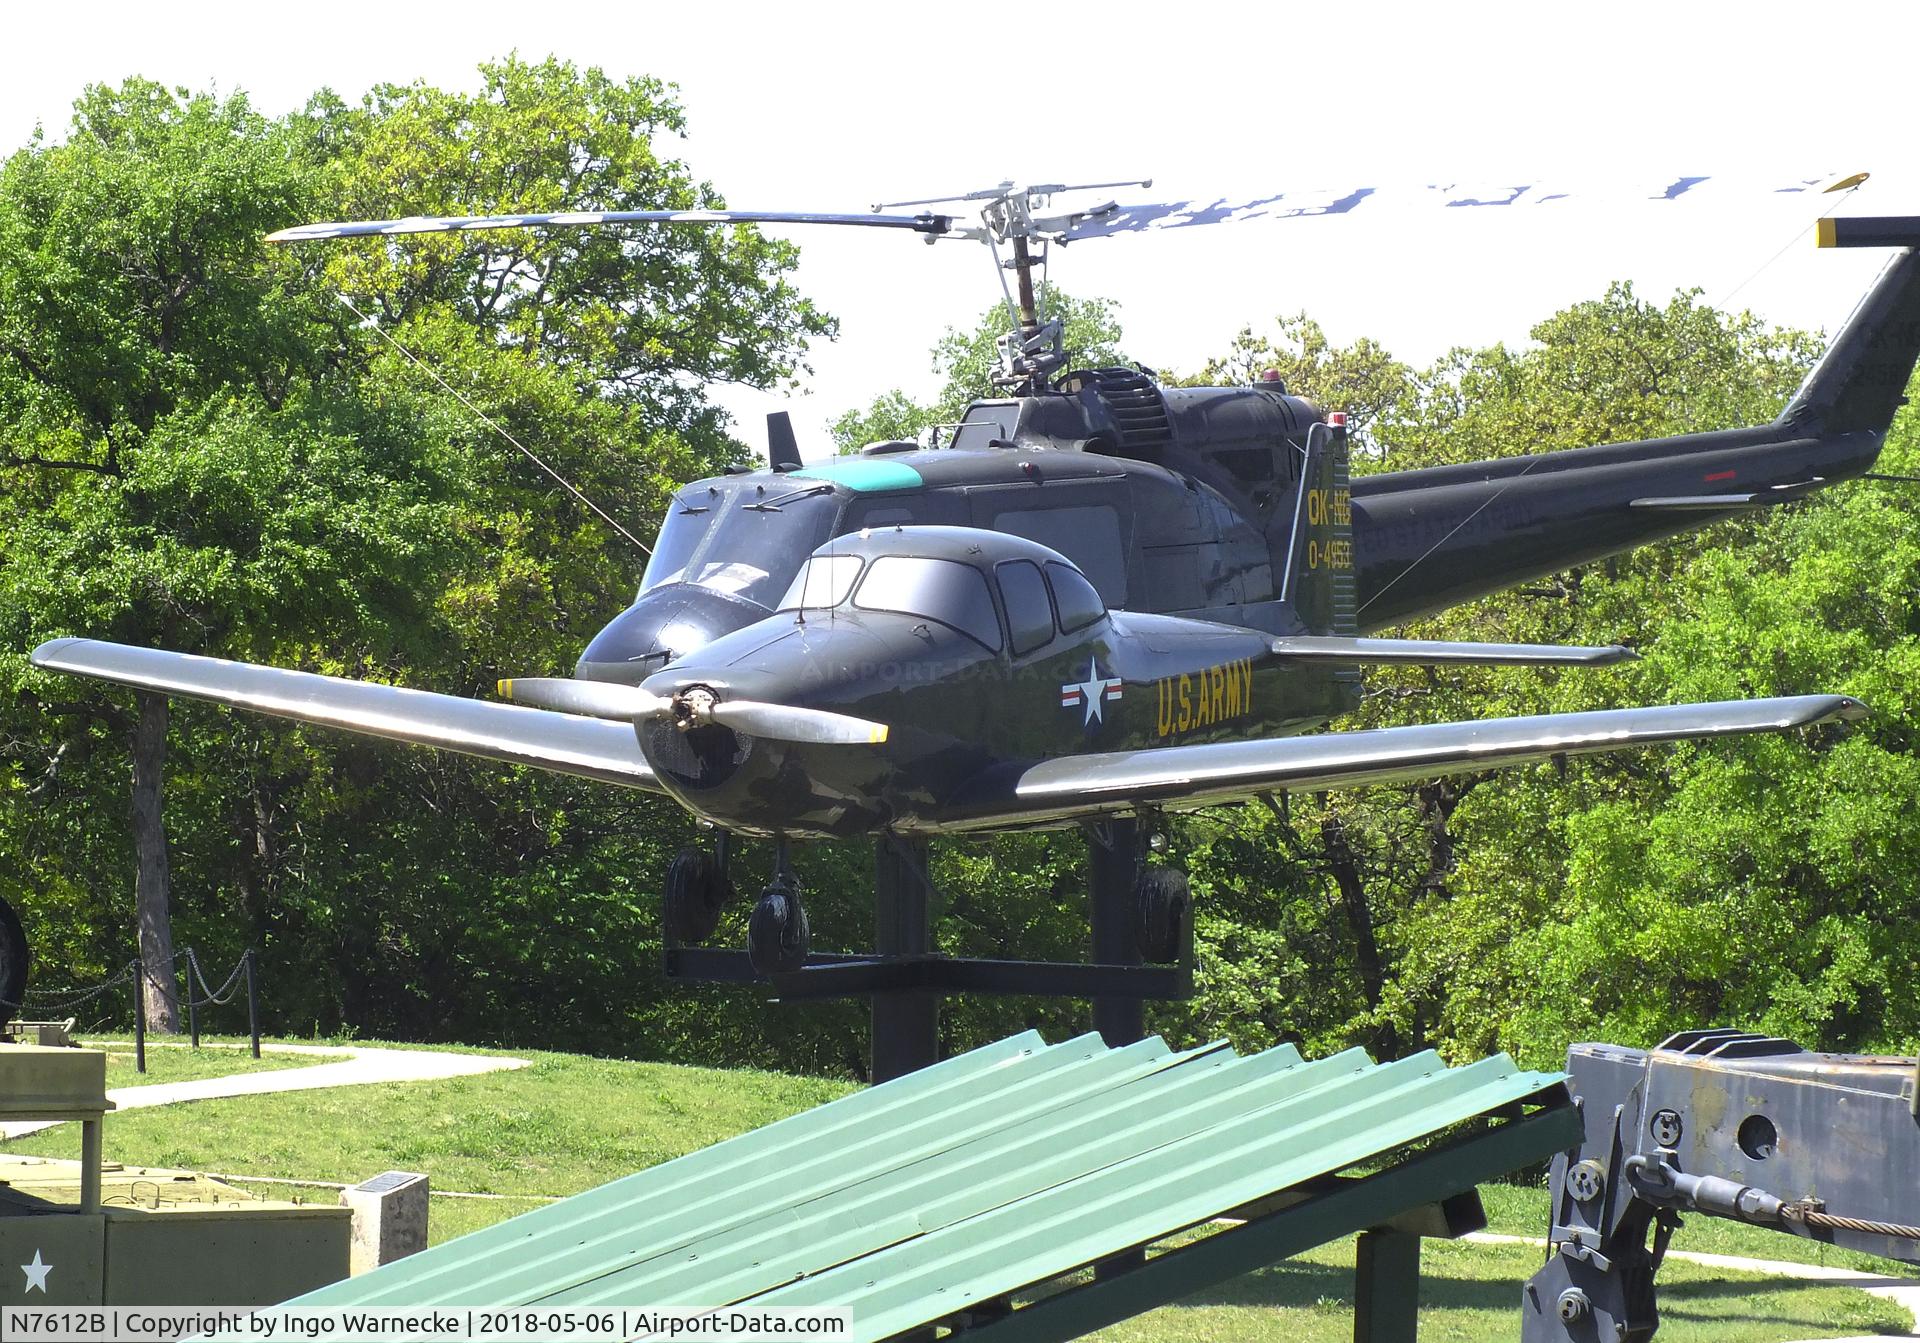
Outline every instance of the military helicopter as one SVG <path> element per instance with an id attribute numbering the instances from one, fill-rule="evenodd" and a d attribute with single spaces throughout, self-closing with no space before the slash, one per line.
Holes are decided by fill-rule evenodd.
<path id="1" fill-rule="evenodd" d="M 39 667 L 666 793 L 720 832 L 714 852 L 688 849 L 676 858 L 664 885 L 669 936 L 695 943 L 711 936 L 731 886 L 727 835 L 776 840 L 776 874 L 749 918 L 748 953 L 762 975 L 808 963 L 809 938 L 788 844 L 831 835 L 917 837 L 1142 818 L 1151 826 L 1168 810 L 1523 763 L 1612 748 L 1805 726 L 1866 712 L 1838 694 L 1706 703 L 1329 733 L 1312 733 L 1357 703 L 1360 667 L 1382 663 L 1604 665 L 1632 655 L 1623 649 L 1370 638 L 1370 631 L 1743 512 L 1799 498 L 1872 466 L 1920 350 L 1920 220 L 1824 220 L 1823 242 L 1902 247 L 1783 413 L 1772 425 L 1349 479 L 1346 421 L 1269 381 L 1245 387 L 1165 388 L 1140 369 L 1066 369 L 1059 324 L 1040 322 L 1033 276 L 1048 246 L 1168 215 L 1112 205 L 1045 216 L 1040 211 L 1065 186 L 1012 188 L 879 208 L 866 215 L 704 211 L 465 217 L 306 226 L 271 236 L 276 241 L 520 227 L 806 222 L 903 230 L 1011 246 L 1013 325 L 997 380 L 1007 395 L 975 402 L 938 447 L 879 442 L 858 456 L 804 464 L 789 426 L 771 421 L 769 463 L 678 489 L 633 603 L 585 648 L 571 678 L 511 678 L 498 689 L 509 704 L 82 639 L 55 639 L 33 653 Z M 1148 960 L 1171 960 L 1188 908 L 1184 878 L 1166 867 L 1140 871 L 1138 949 Z M 977 225 L 940 213 L 880 214 L 885 209 L 961 200 L 979 207 Z"/>

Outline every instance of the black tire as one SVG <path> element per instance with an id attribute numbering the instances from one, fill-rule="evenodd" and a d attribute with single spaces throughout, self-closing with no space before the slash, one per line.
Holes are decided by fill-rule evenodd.
<path id="1" fill-rule="evenodd" d="M 669 938 L 678 944 L 698 944 L 710 938 L 717 927 L 721 913 L 734 894 L 731 881 L 713 853 L 687 846 L 678 852 L 669 867 L 663 895 L 663 918 Z"/>
<path id="2" fill-rule="evenodd" d="M 1143 958 L 1151 963 L 1170 963 L 1178 961 L 1184 952 L 1191 901 L 1187 874 L 1181 869 L 1170 867 L 1150 867 L 1142 872 L 1136 887 L 1138 919 L 1136 941 Z"/>
<path id="3" fill-rule="evenodd" d="M 807 917 L 797 891 L 777 884 L 763 892 L 749 919 L 748 950 L 751 963 L 756 973 L 764 977 L 798 970 L 805 965 L 810 945 L 810 931 Z"/>
<path id="4" fill-rule="evenodd" d="M 28 943 L 21 924 L 15 912 L 8 903 L 0 899 L 0 1027 L 19 1016 L 28 981 L 29 961 Z"/>

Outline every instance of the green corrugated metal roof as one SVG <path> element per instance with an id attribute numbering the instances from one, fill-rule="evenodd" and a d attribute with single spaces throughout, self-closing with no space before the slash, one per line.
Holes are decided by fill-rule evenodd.
<path id="1" fill-rule="evenodd" d="M 878 1340 L 1156 1240 L 1282 1190 L 1376 1159 L 1474 1117 L 1563 1096 L 1562 1075 L 1521 1071 L 1504 1055 L 1452 1069 L 1431 1052 L 1377 1066 L 1360 1049 L 1309 1062 L 1287 1045 L 1245 1057 L 1222 1045 L 1175 1052 L 1157 1038 L 1110 1050 L 1094 1034 L 1050 1047 L 1031 1031 L 479 1231 L 290 1303 L 313 1307 L 700 1306 L 842 1306 L 852 1310 L 856 1338 Z M 1539 1157 L 1565 1143 L 1547 1133 Z"/>

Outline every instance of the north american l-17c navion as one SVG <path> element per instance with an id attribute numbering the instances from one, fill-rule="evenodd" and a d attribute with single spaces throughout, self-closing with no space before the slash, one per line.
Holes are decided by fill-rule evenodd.
<path id="1" fill-rule="evenodd" d="M 1001 397 L 974 402 L 938 447 L 879 442 L 861 454 L 806 464 L 781 416 L 770 418 L 770 464 L 689 483 L 676 491 L 634 602 L 591 640 L 570 677 L 502 680 L 504 704 L 71 637 L 35 649 L 35 666 L 664 793 L 721 832 L 716 851 L 683 850 L 665 882 L 669 935 L 703 941 L 731 890 L 724 835 L 773 837 L 777 874 L 749 918 L 748 951 L 761 974 L 806 964 L 809 944 L 787 842 L 808 837 L 930 835 L 1085 824 L 1312 790 L 1464 772 L 1650 743 L 1790 728 L 1864 713 L 1855 700 L 1827 693 L 1316 734 L 1356 704 L 1366 664 L 1608 664 L 1628 649 L 1414 641 L 1367 636 L 1411 618 L 1860 475 L 1873 465 L 1920 350 L 1920 252 L 1900 250 L 1776 421 L 1756 427 L 1349 478 L 1345 420 L 1268 381 L 1240 387 L 1169 388 L 1138 368 L 1067 369 L 1058 324 L 1040 321 L 1032 275 L 1048 244 L 1125 230 L 1127 219 L 1165 222 L 1168 211 L 1110 206 L 1049 217 L 1035 214 L 1059 188 L 1001 188 L 972 195 L 980 223 L 941 213 L 832 215 L 715 211 L 416 219 L 289 229 L 278 241 L 489 228 L 678 223 L 793 222 L 888 228 L 1011 245 L 1013 331 L 1002 341 Z M 1139 882 L 1139 950 L 1150 961 L 1173 957 L 1187 898 L 1179 873 L 1156 867 Z M 1920 244 L 1920 220 L 1822 220 L 1822 242 L 1907 248 Z M 1339 212 L 1357 195 L 1300 213 Z"/>

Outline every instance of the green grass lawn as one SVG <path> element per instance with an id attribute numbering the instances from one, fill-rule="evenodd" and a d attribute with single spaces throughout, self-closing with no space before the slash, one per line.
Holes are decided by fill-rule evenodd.
<path id="1" fill-rule="evenodd" d="M 109 1119 L 105 1146 L 108 1159 L 259 1176 L 353 1182 L 390 1168 L 425 1171 L 436 1189 L 507 1195 L 497 1200 L 434 1198 L 429 1226 L 436 1243 L 535 1207 L 540 1195 L 569 1195 L 846 1094 L 847 1083 L 750 1071 L 723 1071 L 522 1051 L 529 1068 L 462 1078 L 225 1099 L 127 1112 Z M 1305 1343 L 1350 1338 L 1353 1241 L 1348 1239 L 1101 1333 L 1106 1343 Z M 1901 1330 L 1911 1326 L 1905 1311 L 1852 1289 L 1772 1279 L 1669 1262 L 1662 1271 L 1663 1339 L 1749 1343 Z M 1539 1266 L 1539 1249 L 1428 1241 L 1423 1252 L 1422 1339 L 1483 1341 L 1517 1336 L 1519 1285 Z M 1692 1217 L 1675 1246 L 1899 1272 L 1911 1270 L 1754 1228 Z M 1492 1230 L 1521 1235 L 1543 1235 L 1547 1200 L 1541 1187 L 1491 1186 L 1484 1190 Z M 243 1051 L 154 1050 L 152 1080 L 177 1080 L 159 1068 L 256 1067 Z M 78 1130 L 66 1126 L 5 1145 L 7 1150 L 50 1156 L 77 1156 Z M 266 1189 L 262 1192 L 333 1202 L 331 1190 Z M 283 1054 L 279 1066 L 303 1061 Z"/>
<path id="2" fill-rule="evenodd" d="M 89 1037 L 79 1042 L 88 1048 L 104 1050 L 107 1057 L 106 1084 L 109 1089 L 186 1081 L 241 1073 L 303 1067 L 331 1061 L 325 1058 L 263 1051 L 261 1059 L 253 1059 L 248 1048 L 206 1047 L 196 1050 L 185 1046 L 149 1041 L 146 1053 L 147 1072 L 136 1071 L 136 1055 L 132 1039 Z"/>
<path id="3" fill-rule="evenodd" d="M 1104 1343 L 1344 1343 L 1353 1338 L 1352 1297 L 1354 1242 L 1349 1238 L 1089 1336 Z M 1669 1261 L 1660 1272 L 1661 1343 L 1753 1343 L 1902 1331 L 1911 1326 L 1907 1312 L 1853 1289 L 1792 1282 Z M 1518 1337 L 1521 1283 L 1541 1265 L 1541 1251 L 1526 1246 L 1490 1246 L 1430 1240 L 1423 1243 L 1419 1336 L 1424 1343 L 1486 1343 Z"/>

